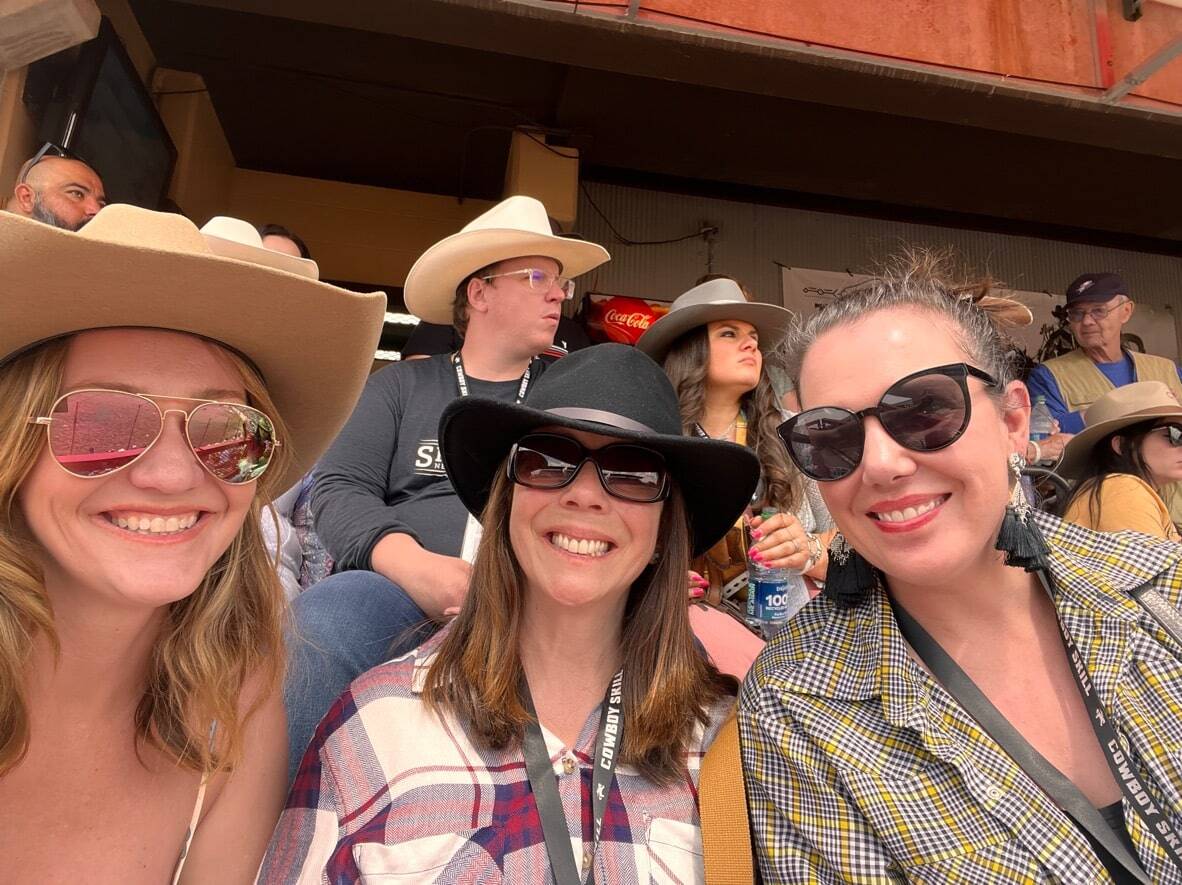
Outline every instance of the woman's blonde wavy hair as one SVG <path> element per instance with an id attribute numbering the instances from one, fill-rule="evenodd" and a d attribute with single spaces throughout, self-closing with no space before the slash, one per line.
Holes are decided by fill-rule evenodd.
<path id="1" fill-rule="evenodd" d="M 280 446 L 261 480 L 240 531 L 192 594 L 169 605 L 167 618 L 151 653 L 147 681 L 134 715 L 138 740 L 165 752 L 186 768 L 206 773 L 230 769 L 241 756 L 244 724 L 264 700 L 279 688 L 283 667 L 283 621 L 285 606 L 274 560 L 267 554 L 260 526 L 261 509 L 280 489 L 274 488 L 291 460 L 290 446 Z M 41 569 L 30 551 L 37 547 L 25 524 L 17 500 L 17 492 L 42 452 L 46 437 L 43 427 L 27 423 L 28 416 L 47 415 L 59 392 L 70 338 L 60 338 L 35 347 L 0 368 L 0 776 L 15 766 L 29 749 L 30 729 L 26 692 L 27 663 L 34 638 L 41 633 L 60 651 Z M 240 356 L 224 350 L 241 376 L 249 403 L 272 417 L 279 440 L 287 440 L 286 430 L 259 376 Z M 253 703 L 243 710 L 239 701 L 249 680 Z"/>

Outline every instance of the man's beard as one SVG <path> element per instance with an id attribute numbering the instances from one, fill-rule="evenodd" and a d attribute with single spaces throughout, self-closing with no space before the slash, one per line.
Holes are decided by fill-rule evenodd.
<path id="1" fill-rule="evenodd" d="M 40 193 L 35 191 L 33 204 L 30 217 L 37 221 L 65 230 L 77 231 L 86 223 L 85 219 L 76 226 L 71 225 L 57 215 L 50 209 L 43 204 Z"/>

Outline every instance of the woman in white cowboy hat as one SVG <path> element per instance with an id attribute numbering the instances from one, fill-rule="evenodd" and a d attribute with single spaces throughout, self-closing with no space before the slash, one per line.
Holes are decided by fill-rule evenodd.
<path id="1" fill-rule="evenodd" d="M 765 367 L 764 354 L 782 341 L 793 315 L 783 307 L 749 301 L 738 283 L 722 276 L 696 286 L 675 299 L 668 313 L 650 326 L 636 346 L 664 366 L 679 396 L 684 433 L 734 441 L 752 448 L 761 462 L 761 482 L 750 523 L 752 545 L 749 551 L 741 540 L 727 546 L 739 554 L 738 577 L 720 574 L 719 561 L 727 559 L 721 547 L 696 564 L 696 573 L 691 577 L 713 603 L 724 593 L 723 582 L 745 587 L 742 553 L 770 567 L 802 570 L 814 578 L 823 579 L 826 565 L 825 541 L 816 534 L 830 529 L 831 522 L 813 482 L 804 479 L 792 464 L 776 436 L 776 427 L 790 415 L 781 409 Z M 758 515 L 763 508 L 775 509 L 776 515 L 765 521 Z"/>
<path id="2" fill-rule="evenodd" d="M 316 281 L 315 265 L 265 250 L 252 226 L 224 218 L 206 235 L 180 216 L 113 204 L 76 234 L 0 213 L 0 503 L 0 854 L 8 880 L 89 882 L 250 881 L 282 802 L 286 750 L 280 698 L 283 596 L 258 528 L 261 505 L 300 477 L 337 432 L 364 382 L 383 317 L 385 296 L 354 294 Z"/>
<path id="3" fill-rule="evenodd" d="M 1182 408 L 1167 385 L 1157 381 L 1144 381 L 1116 388 L 1092 404 L 1084 414 L 1085 429 L 1070 439 L 1056 472 L 1077 483 L 1062 518 L 1097 531 L 1132 530 L 1177 541 L 1181 539 L 1160 493 L 1162 486 L 1182 479 Z"/>
<path id="4" fill-rule="evenodd" d="M 695 649 L 687 617 L 684 580 L 690 556 L 712 545 L 746 506 L 759 475 L 752 453 L 732 444 L 683 436 L 676 397 L 659 367 L 629 346 L 609 343 L 564 357 L 540 379 L 523 404 L 477 397 L 456 400 L 445 411 L 439 428 L 445 463 L 457 495 L 485 527 L 464 609 L 450 626 L 417 650 L 361 675 L 329 711 L 309 749 L 259 877 L 265 883 L 364 881 L 498 882 L 621 885 L 654 881 L 703 882 L 697 795 L 699 763 L 733 697 L 734 680 L 723 676 Z"/>

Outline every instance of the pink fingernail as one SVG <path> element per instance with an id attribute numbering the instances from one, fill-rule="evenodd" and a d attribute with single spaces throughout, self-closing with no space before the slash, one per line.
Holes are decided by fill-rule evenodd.
<path id="1" fill-rule="evenodd" d="M 755 540 L 761 540 L 764 536 L 762 531 L 759 529 L 753 529 L 751 532 L 751 537 Z"/>
<path id="2" fill-rule="evenodd" d="M 705 591 L 700 588 L 692 588 L 689 595 L 693 598 L 700 598 L 705 595 Z"/>

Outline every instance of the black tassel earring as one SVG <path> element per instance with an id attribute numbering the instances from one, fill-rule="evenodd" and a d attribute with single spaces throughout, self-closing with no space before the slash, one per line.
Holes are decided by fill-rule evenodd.
<path id="1" fill-rule="evenodd" d="M 829 545 L 829 560 L 823 593 L 840 606 L 848 607 L 858 604 L 877 584 L 877 577 L 874 567 L 850 546 L 842 534 L 837 532 Z"/>
<path id="2" fill-rule="evenodd" d="M 1029 572 L 1047 569 L 1049 550 L 1042 535 L 1034 521 L 1030 518 L 1032 509 L 1027 501 L 1021 485 L 1021 471 L 1025 461 L 1017 452 L 1009 455 L 1009 467 L 1015 478 L 1010 501 L 1006 508 L 995 548 L 1005 553 L 1005 565 L 1019 567 Z"/>

